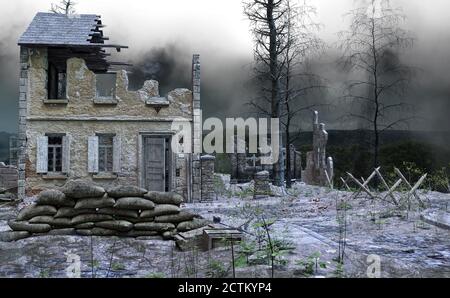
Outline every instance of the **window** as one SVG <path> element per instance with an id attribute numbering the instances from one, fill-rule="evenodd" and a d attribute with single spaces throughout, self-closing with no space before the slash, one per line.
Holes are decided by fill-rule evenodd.
<path id="1" fill-rule="evenodd" d="M 48 139 L 48 155 L 47 162 L 48 162 L 47 166 L 48 172 L 52 172 L 57 173 L 62 172 L 63 154 L 63 137 L 61 136 L 49 136 Z"/>
<path id="2" fill-rule="evenodd" d="M 103 74 L 96 74 L 96 98 L 101 99 L 115 99 L 116 74 L 114 73 L 105 73 Z"/>
<path id="3" fill-rule="evenodd" d="M 58 67 L 56 63 L 51 62 L 51 58 L 49 55 L 49 59 L 47 75 L 47 93 L 48 99 L 66 99 L 66 70 L 61 67 L 62 66 Z"/>
<path id="4" fill-rule="evenodd" d="M 113 172 L 113 165 L 114 143 L 114 136 L 110 135 L 100 135 L 98 141 L 99 139 L 98 151 L 99 149 L 98 157 L 99 155 L 99 163 L 98 161 L 99 168 L 99 172 L 109 172 L 107 173 Z"/>

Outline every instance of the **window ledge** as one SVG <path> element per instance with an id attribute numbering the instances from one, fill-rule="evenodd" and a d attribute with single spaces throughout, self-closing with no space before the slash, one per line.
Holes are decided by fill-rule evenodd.
<path id="1" fill-rule="evenodd" d="M 147 100 L 146 101 L 146 105 L 152 107 L 167 107 L 171 104 L 170 103 L 166 98 L 162 97 L 154 97 Z"/>
<path id="2" fill-rule="evenodd" d="M 42 179 L 47 180 L 67 180 L 68 178 L 68 176 L 63 174 L 44 174 L 43 176 L 42 174 Z"/>
<path id="3" fill-rule="evenodd" d="M 93 177 L 94 180 L 114 180 L 118 178 L 118 176 L 117 174 L 109 173 L 101 173 L 99 174 L 94 174 Z"/>
<path id="4" fill-rule="evenodd" d="M 68 99 L 44 99 L 43 102 L 44 104 L 61 105 L 67 105 L 69 101 Z"/>
<path id="5" fill-rule="evenodd" d="M 95 98 L 94 100 L 94 104 L 97 105 L 116 105 L 118 104 L 118 100 L 117 99 L 109 98 Z"/>

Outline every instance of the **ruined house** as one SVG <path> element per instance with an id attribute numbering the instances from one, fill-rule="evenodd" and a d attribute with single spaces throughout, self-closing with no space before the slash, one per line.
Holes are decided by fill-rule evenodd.
<path id="1" fill-rule="evenodd" d="M 193 90 L 183 89 L 173 90 L 163 97 L 159 93 L 157 81 L 146 81 L 139 91 L 128 90 L 128 76 L 125 70 L 115 68 L 125 64 L 109 61 L 108 49 L 115 49 L 119 52 L 127 46 L 107 44 L 108 38 L 104 36 L 101 17 L 97 15 L 65 15 L 50 13 L 38 13 L 18 42 L 20 49 L 19 149 L 18 166 L 19 170 L 18 193 L 20 198 L 37 193 L 43 189 L 63 185 L 71 179 L 82 179 L 95 182 L 106 187 L 119 184 L 140 186 L 155 191 L 174 191 L 180 193 L 189 201 L 201 198 L 201 159 L 199 155 L 173 153 L 170 145 L 175 132 L 171 126 L 174 121 L 186 121 L 193 124 L 192 135 L 194 147 L 200 145 L 200 64 L 198 54 L 193 57 Z"/>

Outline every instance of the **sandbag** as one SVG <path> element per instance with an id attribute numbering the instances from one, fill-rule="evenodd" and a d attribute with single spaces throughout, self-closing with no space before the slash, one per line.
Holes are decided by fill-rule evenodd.
<path id="1" fill-rule="evenodd" d="M 147 223 L 138 223 L 134 225 L 134 229 L 138 231 L 150 231 L 163 232 L 173 230 L 175 229 L 175 225 L 170 223 L 154 223 L 151 222 Z"/>
<path id="2" fill-rule="evenodd" d="M 190 220 L 194 219 L 195 215 L 188 212 L 183 211 L 178 214 L 174 215 L 169 215 L 159 216 L 155 218 L 155 222 L 162 223 L 179 223 L 187 221 L 192 221 Z"/>
<path id="3" fill-rule="evenodd" d="M 64 228 L 71 227 L 71 219 L 69 218 L 55 218 L 48 216 L 38 216 L 29 220 L 29 223 L 36 224 L 34 223 L 41 224 L 47 224 L 52 226 L 53 227 L 57 227 Z"/>
<path id="4" fill-rule="evenodd" d="M 75 229 L 73 228 L 63 228 L 61 229 L 54 229 L 48 232 L 48 235 L 57 236 L 65 236 L 76 235 Z"/>
<path id="5" fill-rule="evenodd" d="M 77 229 L 91 229 L 95 227 L 95 223 L 93 222 L 88 222 L 80 224 L 79 224 L 74 227 Z"/>
<path id="6" fill-rule="evenodd" d="M 83 214 L 75 217 L 71 220 L 71 224 L 74 225 L 78 225 L 83 223 L 96 222 L 104 221 L 113 220 L 113 217 L 108 215 L 98 214 Z"/>
<path id="7" fill-rule="evenodd" d="M 26 231 L 32 233 L 46 233 L 50 231 L 52 227 L 48 224 L 32 224 L 26 221 L 10 221 L 8 224 L 13 231 Z"/>
<path id="8" fill-rule="evenodd" d="M 25 231 L 7 231 L 5 232 L 0 232 L 0 242 L 12 242 L 27 238 L 28 237 L 31 235 L 29 232 Z"/>
<path id="9" fill-rule="evenodd" d="M 143 218 L 152 218 L 158 216 L 167 215 L 178 214 L 181 210 L 178 206 L 166 204 L 162 204 L 160 205 L 156 205 L 154 210 L 145 210 L 141 212 L 140 217 Z"/>
<path id="10" fill-rule="evenodd" d="M 0 242 L 12 242 L 16 241 L 30 237 L 31 234 L 29 232 L 23 231 L 7 231 L 5 232 L 0 232 Z"/>
<path id="11" fill-rule="evenodd" d="M 153 222 L 154 222 L 154 218 L 133 218 L 129 217 L 115 216 L 114 218 L 117 220 L 125 220 L 130 222 L 134 224 L 138 223 Z"/>
<path id="12" fill-rule="evenodd" d="M 178 232 L 175 230 L 171 231 L 162 232 L 164 233 L 162 235 L 163 239 L 164 240 L 172 240 L 176 234 Z"/>
<path id="13" fill-rule="evenodd" d="M 181 232 L 184 232 L 201 228 L 209 224 L 210 223 L 208 220 L 195 218 L 191 221 L 186 221 L 182 222 L 177 225 L 177 230 Z"/>
<path id="14" fill-rule="evenodd" d="M 67 182 L 65 186 L 63 187 L 62 191 L 67 197 L 76 199 L 91 198 L 101 197 L 106 193 L 103 187 L 97 186 L 85 181 L 75 180 L 77 181 L 71 181 Z"/>
<path id="15" fill-rule="evenodd" d="M 155 204 L 151 201 L 146 200 L 142 198 L 132 197 L 124 197 L 126 198 L 121 198 L 117 200 L 114 206 L 114 208 L 124 209 L 131 210 L 151 210 L 155 208 Z"/>
<path id="16" fill-rule="evenodd" d="M 101 208 L 103 209 L 99 209 L 98 212 L 99 214 L 103 214 L 110 215 L 118 217 L 132 218 L 136 219 L 140 216 L 139 215 L 137 210 L 129 210 L 113 208 Z"/>
<path id="17" fill-rule="evenodd" d="M 99 222 L 95 223 L 95 226 L 101 228 L 110 229 L 108 230 L 113 230 L 121 232 L 126 232 L 130 231 L 133 227 L 133 224 L 127 221 L 119 220 L 115 220 L 111 221 L 107 221 Z"/>
<path id="18" fill-rule="evenodd" d="M 114 198 L 131 197 L 141 197 L 148 192 L 146 191 L 148 190 L 134 186 L 116 186 L 118 187 L 113 187 L 107 190 L 107 192 L 109 196 Z"/>
<path id="19" fill-rule="evenodd" d="M 27 207 L 26 207 L 21 210 L 18 215 L 17 218 L 18 221 L 25 221 L 37 216 L 53 216 L 57 213 L 57 209 L 55 207 L 47 205 L 38 206 L 36 205 L 32 205 Z"/>
<path id="20" fill-rule="evenodd" d="M 53 227 L 62 228 L 68 228 L 73 226 L 71 222 L 71 218 L 55 218 L 51 224 L 49 224 Z"/>
<path id="21" fill-rule="evenodd" d="M 77 209 L 89 209 L 104 208 L 113 207 L 115 203 L 115 201 L 113 198 L 109 198 L 107 194 L 100 198 L 87 198 L 78 200 L 74 208 Z"/>
<path id="22" fill-rule="evenodd" d="M 28 222 L 30 223 L 47 224 L 51 225 L 53 222 L 54 218 L 51 216 L 38 216 L 31 218 Z"/>
<path id="23" fill-rule="evenodd" d="M 40 193 L 37 197 L 36 205 L 50 205 L 58 207 L 72 207 L 75 205 L 75 201 L 66 197 L 64 193 L 58 190 L 50 189 L 49 190 L 45 190 Z"/>
<path id="24" fill-rule="evenodd" d="M 97 228 L 89 229 L 78 229 L 76 230 L 76 234 L 83 236 L 114 236 L 118 234 L 118 232 L 113 230 L 103 229 L 105 228 L 101 228 L 95 227 Z"/>
<path id="25" fill-rule="evenodd" d="M 170 204 L 179 206 L 184 200 L 182 196 L 176 193 L 170 192 L 159 192 L 151 191 L 144 195 L 146 199 L 150 200 L 156 204 Z"/>
<path id="26" fill-rule="evenodd" d="M 121 235 L 121 236 L 128 237 L 134 237 L 132 238 L 141 237 L 150 237 L 159 235 L 160 234 L 156 231 L 139 231 L 133 230 L 131 231 L 130 231 Z"/>
<path id="27" fill-rule="evenodd" d="M 94 209 L 76 209 L 68 207 L 63 207 L 59 209 L 54 217 L 57 218 L 69 218 L 77 216 L 83 214 L 91 214 L 96 213 L 96 210 Z"/>
<path id="28" fill-rule="evenodd" d="M 93 236 L 92 233 L 92 229 L 76 229 L 75 232 L 77 235 L 84 236 Z"/>

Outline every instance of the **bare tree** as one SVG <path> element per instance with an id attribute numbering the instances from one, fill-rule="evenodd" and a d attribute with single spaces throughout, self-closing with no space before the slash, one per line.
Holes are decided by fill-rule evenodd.
<path id="1" fill-rule="evenodd" d="M 309 111 L 321 104 L 317 102 L 309 104 L 305 98 L 308 93 L 316 89 L 325 88 L 320 77 L 309 70 L 308 63 L 309 58 L 314 54 L 323 52 L 324 42 L 314 33 L 320 29 L 320 25 L 314 22 L 313 18 L 316 14 L 316 8 L 305 1 L 302 5 L 298 5 L 293 1 L 287 0 L 286 4 L 288 10 L 286 22 L 287 26 L 286 43 L 286 51 L 283 53 L 285 64 L 282 74 L 282 101 L 283 105 L 282 122 L 285 131 L 286 145 L 286 186 L 290 189 L 292 180 L 291 173 L 291 156 L 290 145 L 298 138 L 299 134 L 292 136 L 291 131 L 294 125 L 295 119 L 304 111 Z"/>
<path id="2" fill-rule="evenodd" d="M 389 0 L 370 0 L 367 4 L 350 12 L 351 22 L 350 29 L 340 33 L 341 42 L 340 46 L 344 53 L 341 62 L 347 69 L 352 71 L 360 78 L 348 82 L 345 91 L 344 98 L 351 100 L 352 110 L 348 116 L 358 119 L 373 131 L 373 139 L 370 143 L 373 147 L 374 168 L 379 167 L 379 158 L 380 136 L 383 132 L 402 124 L 406 124 L 415 116 L 405 116 L 410 105 L 400 100 L 404 93 L 411 79 L 413 69 L 403 64 L 399 56 L 401 51 L 413 45 L 413 41 L 408 32 L 400 27 L 405 18 L 400 9 L 391 7 Z"/>
<path id="3" fill-rule="evenodd" d="M 288 9 L 286 5 L 286 0 L 248 0 L 245 4 L 244 12 L 251 22 L 255 45 L 254 53 L 256 65 L 255 68 L 255 73 L 261 84 L 261 97 L 257 100 L 249 103 L 257 108 L 259 112 L 273 118 L 281 118 L 281 81 L 282 71 L 285 63 L 282 59 L 282 54 L 286 51 L 287 17 Z M 284 159 L 280 156 L 278 162 L 273 165 L 274 177 L 274 184 L 280 186 L 284 186 Z M 281 156 L 282 148 L 282 135 L 279 133 L 280 143 L 279 151 Z"/>
<path id="4" fill-rule="evenodd" d="M 57 14 L 63 14 L 67 15 L 74 14 L 75 12 L 74 6 L 77 4 L 74 1 L 70 0 L 61 0 L 59 4 L 53 4 L 51 5 L 51 9 L 50 11 Z"/>

